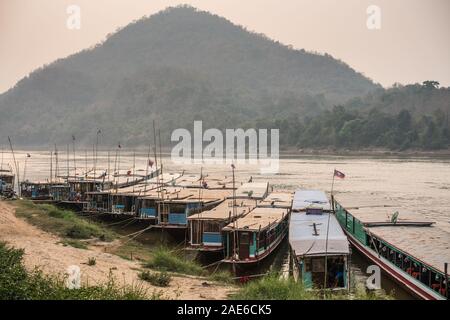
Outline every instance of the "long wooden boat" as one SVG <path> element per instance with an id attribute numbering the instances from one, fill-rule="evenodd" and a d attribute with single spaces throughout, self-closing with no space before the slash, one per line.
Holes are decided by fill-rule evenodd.
<path id="1" fill-rule="evenodd" d="M 231 199 L 226 200 L 216 207 L 210 210 L 192 215 L 188 217 L 188 234 L 189 240 L 188 249 L 191 249 L 208 252 L 215 251 L 223 251 L 224 247 L 222 237 L 222 229 L 227 225 L 237 219 L 247 214 L 255 208 L 257 203 L 257 200 L 249 198 L 250 199 Z"/>
<path id="2" fill-rule="evenodd" d="M 360 200 L 347 199 L 343 196 L 337 196 L 333 201 L 337 218 L 353 246 L 370 260 L 376 264 L 392 278 L 410 292 L 419 298 L 429 300 L 441 300 L 448 299 L 449 294 L 448 281 L 448 262 L 450 258 L 449 233 L 432 225 L 419 215 L 405 211 L 403 208 L 383 204 L 382 199 L 371 203 L 364 203 Z"/>
<path id="3" fill-rule="evenodd" d="M 224 252 L 225 257 L 222 261 L 226 263 L 247 264 L 254 264 L 268 257 L 278 246 L 285 237 L 287 235 L 290 209 L 284 208 L 261 207 L 255 209 L 248 214 L 227 225 L 223 230 Z"/>
<path id="4" fill-rule="evenodd" d="M 165 228 L 181 228 L 186 229 L 188 226 L 188 217 L 194 214 L 205 211 L 210 210 L 218 205 L 231 195 L 231 190 L 221 190 L 195 189 L 187 188 L 182 190 L 183 194 L 183 198 L 164 198 L 157 202 L 158 208 L 157 210 L 158 216 L 156 227 Z"/>
<path id="5" fill-rule="evenodd" d="M 296 281 L 301 281 L 306 288 L 311 289 L 325 289 L 340 290 L 349 288 L 349 260 L 350 250 L 347 238 L 337 220 L 331 211 L 331 206 L 327 197 L 323 191 L 315 190 L 297 190 L 295 194 L 290 218 L 289 237 L 290 255 L 292 264 L 293 276 Z"/>
<path id="6" fill-rule="evenodd" d="M 9 165 L 2 165 L 0 168 L 0 195 L 5 195 L 11 193 L 14 189 L 15 176 L 13 172 L 12 167 Z"/>
<path id="7" fill-rule="evenodd" d="M 175 173 L 164 173 L 139 183 L 118 188 L 116 184 L 111 185 L 110 189 L 86 192 L 86 197 L 87 205 L 84 211 L 91 213 L 105 213 L 118 214 L 135 215 L 139 218 L 139 207 L 140 203 L 139 199 L 149 194 L 153 195 L 152 191 L 162 186 L 170 185 L 181 176 L 181 174 Z"/>
<path id="8" fill-rule="evenodd" d="M 68 195 L 70 187 L 62 180 L 59 179 L 55 181 L 24 181 L 20 182 L 20 188 L 19 192 L 21 197 L 34 201 L 54 201 L 54 198 L 59 199 L 65 194 Z"/>
<path id="9" fill-rule="evenodd" d="M 225 226 L 248 213 L 256 207 L 258 201 L 262 200 L 267 196 L 269 185 L 267 182 L 251 182 L 243 184 L 234 182 L 226 178 L 219 184 L 220 179 L 209 177 L 207 181 L 216 181 L 207 185 L 209 190 L 234 190 L 229 196 L 227 200 L 218 206 L 206 211 L 195 214 L 188 217 L 189 239 L 189 245 L 188 249 L 193 249 L 201 251 L 220 251 L 224 249 L 222 238 L 222 230 Z M 234 184 L 236 190 L 232 189 Z"/>
<path id="10" fill-rule="evenodd" d="M 192 190 L 184 189 L 186 188 L 164 186 L 166 187 L 156 188 L 148 191 L 140 195 L 136 200 L 136 214 L 139 219 L 149 220 L 153 220 L 155 223 L 158 222 L 161 206 L 159 205 L 161 201 L 178 200 L 182 200 L 191 198 L 195 196 L 196 192 Z"/>

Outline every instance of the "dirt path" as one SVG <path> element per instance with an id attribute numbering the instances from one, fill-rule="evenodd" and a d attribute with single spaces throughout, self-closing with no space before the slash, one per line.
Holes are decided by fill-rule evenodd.
<path id="1" fill-rule="evenodd" d="M 153 286 L 138 279 L 138 270 L 142 266 L 137 262 L 129 261 L 112 254 L 101 252 L 98 248 L 85 250 L 60 244 L 61 238 L 43 231 L 15 216 L 13 207 L 9 202 L 0 201 L 0 240 L 8 243 L 17 248 L 25 249 L 24 262 L 27 268 L 31 269 L 37 266 L 47 273 L 58 273 L 63 274 L 70 265 L 78 265 L 81 270 L 83 283 L 106 282 L 111 271 L 118 283 L 135 284 L 139 282 L 148 288 L 149 294 L 154 291 L 162 293 L 163 298 L 174 299 L 224 299 L 234 289 L 195 277 L 173 277 L 169 287 L 163 288 Z M 96 266 L 87 266 L 87 260 L 92 257 L 96 259 Z"/>

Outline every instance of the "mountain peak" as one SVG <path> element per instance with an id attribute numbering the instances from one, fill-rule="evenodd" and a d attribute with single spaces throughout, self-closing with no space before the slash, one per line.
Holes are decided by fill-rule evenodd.
<path id="1" fill-rule="evenodd" d="M 170 8 L 132 23 L 108 37 L 106 41 L 94 47 L 55 62 L 33 73 L 8 92 L 0 96 L 0 108 L 20 121 L 33 120 L 23 131 L 18 132 L 24 141 L 61 139 L 69 130 L 87 138 L 94 127 L 110 127 L 118 137 L 125 135 L 126 128 L 142 128 L 146 120 L 159 119 L 169 130 L 174 127 L 186 126 L 195 118 L 209 120 L 216 125 L 229 126 L 232 118 L 236 117 L 236 124 L 248 119 L 255 119 L 268 112 L 283 114 L 295 113 L 300 117 L 317 113 L 322 109 L 345 101 L 351 98 L 364 95 L 378 86 L 343 63 L 327 55 L 319 55 L 300 50 L 294 50 L 262 35 L 249 32 L 225 19 L 189 6 L 180 6 Z M 17 132 L 17 126 L 13 126 L 7 117 L 0 117 L 0 134 Z M 130 141 L 140 142 L 146 130 L 129 136 Z M 66 125 L 58 127 L 62 120 Z"/>

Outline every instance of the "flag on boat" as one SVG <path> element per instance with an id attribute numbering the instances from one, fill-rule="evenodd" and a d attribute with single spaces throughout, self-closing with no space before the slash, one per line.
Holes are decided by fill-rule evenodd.
<path id="1" fill-rule="evenodd" d="M 148 165 L 151 167 L 153 167 L 154 162 L 150 159 L 149 158 Z"/>
<path id="2" fill-rule="evenodd" d="M 132 172 L 131 170 L 128 170 L 127 173 L 128 176 L 131 176 Z"/>
<path id="3" fill-rule="evenodd" d="M 27 158 L 30 158 L 31 156 L 28 152 L 27 154 Z"/>
<path id="4" fill-rule="evenodd" d="M 233 164 L 231 164 L 231 168 L 234 169 L 235 169 L 235 165 Z"/>
<path id="5" fill-rule="evenodd" d="M 120 143 L 118 145 L 119 150 L 120 149 L 122 148 L 122 147 Z"/>
<path id="6" fill-rule="evenodd" d="M 345 178 L 345 174 L 337 170 L 334 170 L 334 176 L 339 178 L 343 179 Z"/>
<path id="7" fill-rule="evenodd" d="M 75 141 L 76 139 L 75 140 L 75 135 L 72 135 L 72 140 Z"/>

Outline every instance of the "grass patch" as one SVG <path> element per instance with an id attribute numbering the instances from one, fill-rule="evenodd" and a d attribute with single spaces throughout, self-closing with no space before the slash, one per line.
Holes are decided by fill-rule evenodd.
<path id="1" fill-rule="evenodd" d="M 103 227 L 99 224 L 89 221 L 80 217 L 73 211 L 59 209 L 53 205 L 45 204 L 35 205 L 31 201 L 23 200 L 16 201 L 16 215 L 26 219 L 27 221 L 43 230 L 60 236 L 72 239 L 87 239 L 98 238 L 104 241 L 112 241 L 117 235 L 113 232 Z"/>
<path id="2" fill-rule="evenodd" d="M 144 267 L 153 269 L 161 271 L 170 272 L 181 273 L 191 275 L 204 275 L 204 270 L 200 265 L 195 262 L 190 260 L 186 260 L 180 255 L 169 249 L 165 247 L 160 247 L 154 251 L 151 258 L 144 266 Z"/>
<path id="3" fill-rule="evenodd" d="M 243 286 L 235 293 L 230 296 L 231 299 L 242 300 L 315 300 L 319 298 L 311 291 L 306 290 L 301 284 L 296 282 L 292 279 L 279 279 L 278 275 L 274 274 L 271 274 L 258 280 L 251 281 Z"/>
<path id="4" fill-rule="evenodd" d="M 151 259 L 152 255 L 151 249 L 133 240 L 125 243 L 117 247 L 113 248 L 109 252 L 118 256 L 124 259 L 129 260 L 147 261 Z"/>
<path id="5" fill-rule="evenodd" d="M 150 283 L 155 286 L 164 287 L 168 287 L 172 279 L 170 275 L 165 272 L 157 273 L 153 273 L 149 271 L 144 271 L 139 274 L 139 278 Z"/>
<path id="6" fill-rule="evenodd" d="M 75 248 L 82 249 L 88 249 L 87 245 L 79 240 L 68 239 L 61 242 L 64 246 L 71 246 Z"/>
<path id="7" fill-rule="evenodd" d="M 301 283 L 296 282 L 291 278 L 281 280 L 277 274 L 271 274 L 258 280 L 252 281 L 244 285 L 235 293 L 230 296 L 231 299 L 242 300 L 385 300 L 393 298 L 382 293 L 370 292 L 366 293 L 364 289 L 359 287 L 351 292 L 344 291 L 336 292 L 329 291 L 325 292 L 316 290 L 308 290 L 303 287 Z"/>
<path id="8" fill-rule="evenodd" d="M 227 271 L 218 271 L 220 272 L 216 272 L 208 276 L 208 279 L 212 281 L 229 284 L 234 284 L 235 282 L 231 273 Z"/>
<path id="9" fill-rule="evenodd" d="M 131 300 L 154 299 L 161 299 L 161 294 L 153 292 L 150 296 L 142 285 L 118 286 L 112 275 L 106 283 L 93 286 L 82 286 L 78 289 L 68 289 L 65 284 L 65 278 L 58 276 L 51 276 L 43 274 L 40 270 L 36 269 L 32 272 L 28 272 L 23 265 L 23 250 L 9 247 L 4 243 L 0 241 L 0 300 Z"/>

